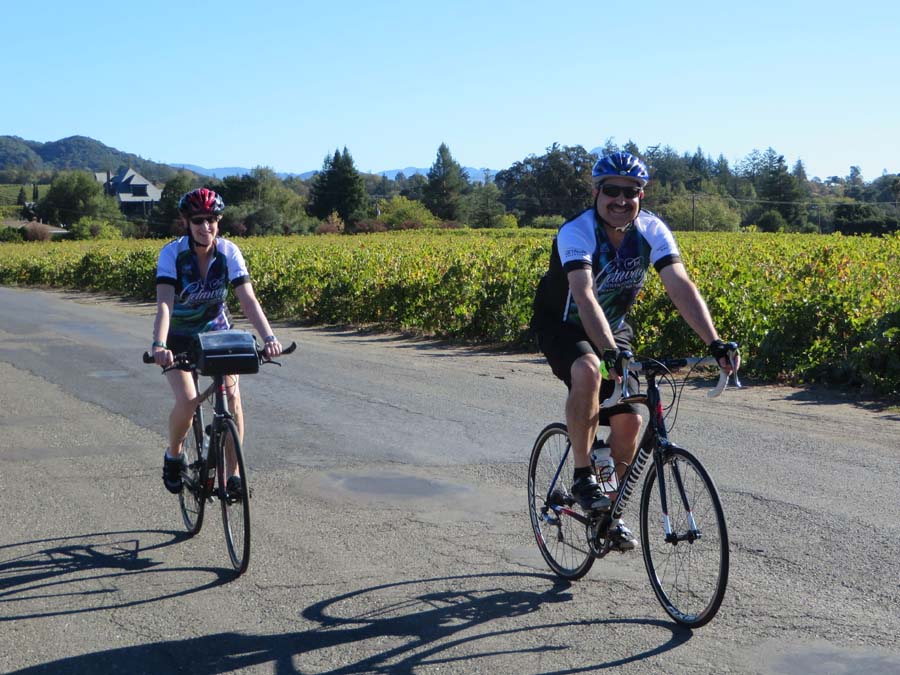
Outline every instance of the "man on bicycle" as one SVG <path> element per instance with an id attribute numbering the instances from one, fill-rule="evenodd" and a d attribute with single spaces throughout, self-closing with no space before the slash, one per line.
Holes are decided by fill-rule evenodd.
<path id="1" fill-rule="evenodd" d="M 683 265 L 674 237 L 663 221 L 640 206 L 650 175 L 641 159 L 621 151 L 600 158 L 592 168 L 593 206 L 562 225 L 554 241 L 550 267 L 539 283 L 534 304 L 532 328 L 554 374 L 567 385 L 566 419 L 575 467 L 571 492 L 583 510 L 606 510 L 612 505 L 591 471 L 590 451 L 599 425 L 610 426 L 608 443 L 621 478 L 636 453 L 642 421 L 637 407 L 625 403 L 601 409 L 599 402 L 611 395 L 618 377 L 611 368 L 621 350 L 630 350 L 634 332 L 625 318 L 644 283 L 647 270 L 652 263 L 675 307 L 724 368 L 728 368 L 724 341 L 720 340 L 706 305 Z M 636 538 L 620 519 L 611 525 L 608 535 L 613 548 L 624 551 L 635 548 Z"/>
<path id="2" fill-rule="evenodd" d="M 196 333 L 230 329 L 233 323 L 225 302 L 229 286 L 233 288 L 245 316 L 264 339 L 266 358 L 278 357 L 282 349 L 254 293 L 247 267 L 239 249 L 231 240 L 218 238 L 218 225 L 225 207 L 223 200 L 214 190 L 199 188 L 182 195 L 178 207 L 185 235 L 167 244 L 160 252 L 156 273 L 157 311 L 153 332 L 152 353 L 157 364 L 165 368 L 173 365 L 175 354 L 191 350 Z M 163 481 L 167 490 L 176 494 L 182 491 L 181 473 L 184 461 L 182 443 L 191 426 L 197 394 L 191 374 L 175 368 L 166 373 L 175 401 L 169 419 L 169 445 L 164 456 Z M 241 441 L 243 437 L 243 415 L 237 374 L 225 377 L 228 401 Z M 235 463 L 229 466 L 228 493 L 239 493 L 241 480 Z"/>

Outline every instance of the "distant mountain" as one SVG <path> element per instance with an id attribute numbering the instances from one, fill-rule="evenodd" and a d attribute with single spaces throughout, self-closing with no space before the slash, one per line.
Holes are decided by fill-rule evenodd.
<path id="1" fill-rule="evenodd" d="M 251 169 L 243 167 L 230 167 L 208 168 L 193 164 L 164 164 L 151 161 L 134 154 L 124 152 L 91 138 L 77 135 L 46 143 L 26 140 L 17 136 L 5 135 L 0 137 L 0 170 L 23 170 L 31 172 L 51 172 L 61 170 L 83 170 L 116 173 L 120 167 L 131 167 L 154 183 L 163 183 L 182 169 L 201 175 L 220 179 L 229 176 L 239 176 L 249 174 Z M 427 175 L 429 168 L 406 167 L 402 169 L 380 171 L 375 174 L 393 179 L 401 172 L 408 178 L 416 174 Z M 464 167 L 471 181 L 483 181 L 486 171 L 495 176 L 496 171 L 482 168 Z M 299 173 L 275 172 L 281 178 L 298 177 L 306 181 L 316 174 L 316 169 Z"/>
<path id="2" fill-rule="evenodd" d="M 88 137 L 80 136 L 73 136 L 46 143 L 25 140 L 16 136 L 0 136 L 0 169 L 21 169 L 37 172 L 50 172 L 59 170 L 76 169 L 98 172 L 109 171 L 114 174 L 120 167 L 131 167 L 153 182 L 164 182 L 177 173 L 175 169 L 165 164 L 144 159 L 137 155 L 120 151 Z"/>
<path id="3" fill-rule="evenodd" d="M 249 174 L 252 170 L 244 167 L 231 167 L 207 168 L 190 164 L 170 164 L 175 168 L 183 168 L 199 174 L 221 179 L 227 176 L 239 176 Z M 395 169 L 377 172 L 373 175 L 385 176 L 391 180 L 395 179 L 397 174 L 401 172 L 408 178 L 415 174 L 427 175 L 429 168 L 407 167 L 402 169 Z M 468 174 L 470 181 L 483 182 L 486 171 L 490 173 L 492 177 L 498 171 L 481 168 L 464 167 Z M 307 181 L 319 171 L 307 171 L 302 173 L 291 173 L 275 172 L 279 178 L 298 177 Z"/>

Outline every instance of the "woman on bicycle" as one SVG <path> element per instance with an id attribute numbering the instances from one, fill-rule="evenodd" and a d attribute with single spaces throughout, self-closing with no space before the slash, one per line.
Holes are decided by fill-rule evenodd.
<path id="1" fill-rule="evenodd" d="M 650 176 L 643 161 L 626 152 L 617 152 L 599 159 L 592 169 L 593 206 L 562 225 L 554 242 L 550 268 L 538 285 L 532 326 L 540 347 L 555 375 L 567 385 L 566 420 L 575 466 L 571 492 L 584 510 L 609 509 L 610 504 L 591 471 L 590 450 L 599 424 L 611 426 L 608 441 L 614 461 L 620 467 L 633 461 L 642 422 L 637 407 L 626 404 L 600 410 L 599 401 L 611 395 L 615 382 L 607 373 L 619 350 L 630 349 L 633 333 L 625 318 L 644 283 L 647 269 L 653 264 L 676 308 L 724 368 L 730 372 L 724 344 L 719 338 L 705 302 L 688 275 L 672 233 L 662 220 L 640 206 Z M 612 524 L 608 535 L 614 548 L 625 551 L 635 548 L 635 537 L 621 520 Z"/>
<path id="2" fill-rule="evenodd" d="M 225 207 L 222 197 L 210 189 L 200 188 L 184 194 L 179 201 L 178 210 L 186 234 L 164 246 L 159 255 L 156 274 L 157 312 L 154 324 L 152 353 L 157 364 L 165 368 L 174 364 L 174 355 L 189 350 L 198 332 L 232 329 L 232 320 L 226 305 L 228 286 L 232 287 L 244 314 L 265 341 L 265 357 L 278 357 L 282 349 L 254 293 L 245 261 L 239 249 L 232 241 L 218 237 L 218 225 Z M 197 394 L 191 374 L 174 368 L 166 373 L 175 401 L 169 417 L 168 446 L 164 457 L 163 480 L 167 491 L 176 494 L 182 490 L 181 474 L 184 462 L 182 443 L 191 426 Z M 241 440 L 243 436 L 243 420 L 238 375 L 230 375 L 225 377 L 228 402 Z M 231 494 L 241 488 L 238 467 L 232 461 L 229 466 L 228 490 Z"/>

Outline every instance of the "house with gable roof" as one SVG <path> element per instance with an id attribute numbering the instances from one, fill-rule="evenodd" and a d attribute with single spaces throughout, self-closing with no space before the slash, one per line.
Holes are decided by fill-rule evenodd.
<path id="1" fill-rule="evenodd" d="M 131 168 L 123 168 L 113 176 L 109 171 L 95 173 L 96 180 L 102 184 L 106 194 L 116 197 L 120 209 L 127 217 L 148 217 L 154 204 L 160 201 L 162 190 Z"/>

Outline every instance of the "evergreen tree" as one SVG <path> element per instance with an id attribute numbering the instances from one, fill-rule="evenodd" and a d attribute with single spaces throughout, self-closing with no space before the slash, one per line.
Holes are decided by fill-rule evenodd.
<path id="1" fill-rule="evenodd" d="M 352 157 L 345 146 L 342 154 L 337 149 L 332 157 L 326 157 L 323 163 L 323 169 L 313 177 L 310 193 L 310 200 L 307 208 L 309 213 L 320 220 L 324 220 L 334 211 L 344 223 L 354 223 L 365 218 L 368 201 L 364 183 L 354 164 Z"/>
<path id="2" fill-rule="evenodd" d="M 20 206 L 24 206 L 27 200 L 26 192 L 24 186 L 22 186 L 19 192 L 17 197 L 16 204 Z"/>
<path id="3" fill-rule="evenodd" d="M 430 211 L 442 220 L 451 221 L 459 220 L 461 215 L 461 197 L 470 190 L 470 186 L 467 174 L 453 158 L 447 145 L 443 143 L 439 146 L 436 159 L 429 171 L 427 177 L 428 182 L 424 190 L 423 201 Z"/>

